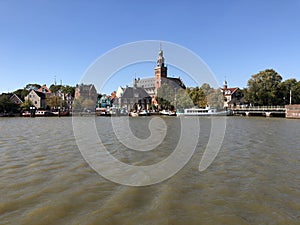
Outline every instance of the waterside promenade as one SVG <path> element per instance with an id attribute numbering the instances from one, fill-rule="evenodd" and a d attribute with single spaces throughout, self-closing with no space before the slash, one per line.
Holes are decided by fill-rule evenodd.
<path id="1" fill-rule="evenodd" d="M 300 107 L 299 103 L 294 105 L 278 106 L 263 106 L 247 107 L 243 107 L 237 106 L 230 109 L 233 113 L 233 115 L 255 116 L 278 117 L 295 118 L 299 118 L 300 120 Z"/>

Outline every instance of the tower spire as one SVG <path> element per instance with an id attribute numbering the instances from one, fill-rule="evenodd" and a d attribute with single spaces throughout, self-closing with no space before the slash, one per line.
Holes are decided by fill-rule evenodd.
<path id="1" fill-rule="evenodd" d="M 160 45 L 160 47 L 159 54 L 157 60 L 157 66 L 162 67 L 164 67 L 164 60 L 163 51 L 161 47 Z"/>

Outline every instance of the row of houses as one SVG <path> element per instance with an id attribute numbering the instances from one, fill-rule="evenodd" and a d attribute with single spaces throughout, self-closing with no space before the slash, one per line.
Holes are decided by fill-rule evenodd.
<path id="1" fill-rule="evenodd" d="M 44 84 L 38 89 L 31 89 L 27 96 L 26 95 L 25 100 L 29 101 L 37 108 L 41 108 L 45 109 L 47 106 L 47 99 L 51 99 L 50 98 L 55 96 L 59 98 L 60 100 L 64 101 L 69 109 L 72 107 L 73 99 L 73 98 L 70 93 L 64 93 L 60 90 L 54 93 L 52 93 L 50 89 Z"/>
<path id="2" fill-rule="evenodd" d="M 29 100 L 37 108 L 47 108 L 47 99 L 55 96 L 67 103 L 67 108 L 72 109 L 73 100 L 87 100 L 92 102 L 92 108 L 105 108 L 110 106 L 114 106 L 118 108 L 125 108 L 129 111 L 133 109 L 149 109 L 153 105 L 158 106 L 156 99 L 158 89 L 165 84 L 174 89 L 180 89 L 178 88 L 186 89 L 186 86 L 180 77 L 177 78 L 168 76 L 168 69 L 165 63 L 162 49 L 160 49 L 157 60 L 157 63 L 154 69 L 154 76 L 149 78 L 134 78 L 132 87 L 127 86 L 124 88 L 120 86 L 117 91 L 112 93 L 110 96 L 98 94 L 94 84 L 80 84 L 76 85 L 74 98 L 68 93 L 62 93 L 60 90 L 53 94 L 50 89 L 44 84 L 38 89 L 32 89 L 25 98 L 25 100 Z M 234 105 L 238 104 L 237 87 L 231 88 L 227 87 L 227 81 L 225 81 L 223 87 L 220 89 L 224 97 L 224 108 L 229 108 Z M 11 96 L 11 97 L 15 103 L 21 104 L 22 100 L 15 94 Z"/>
<path id="3" fill-rule="evenodd" d="M 111 105 L 118 108 L 125 108 L 129 111 L 136 108 L 145 109 L 149 109 L 151 105 L 158 105 L 156 100 L 157 92 L 158 88 L 165 84 L 171 88 L 176 89 L 187 89 L 181 78 L 168 77 L 168 71 L 165 65 L 165 61 L 162 50 L 161 48 L 158 55 L 156 67 L 154 69 L 154 77 L 148 78 L 134 78 L 132 87 L 127 86 L 124 88 L 120 87 L 110 96 L 101 96 L 98 100 L 97 107 L 102 108 L 106 106 Z M 219 88 L 223 94 L 224 100 L 224 108 L 229 108 L 235 105 L 241 103 L 238 95 L 238 87 L 228 88 L 226 79 L 222 88 Z"/>

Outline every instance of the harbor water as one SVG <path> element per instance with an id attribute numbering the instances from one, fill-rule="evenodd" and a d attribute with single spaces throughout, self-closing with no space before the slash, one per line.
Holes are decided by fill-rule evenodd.
<path id="1" fill-rule="evenodd" d="M 200 118 L 199 142 L 191 159 L 180 171 L 166 181 L 143 187 L 132 187 L 118 184 L 104 178 L 94 171 L 84 159 L 76 143 L 71 117 L 51 118 L 0 118 L 0 225 L 61 225 L 95 225 L 118 224 L 139 225 L 224 224 L 300 224 L 300 120 L 280 118 L 246 117 L 226 117 L 226 131 L 221 149 L 214 161 L 205 171 L 199 172 L 198 168 L 211 131 L 211 118 Z M 136 152 L 125 148 L 117 139 L 111 126 L 111 118 L 103 117 L 95 117 L 98 133 L 103 143 L 114 157 L 125 163 L 137 165 L 149 165 L 159 162 L 171 154 L 178 141 L 179 117 L 162 117 L 168 127 L 168 131 L 164 141 L 156 150 L 145 152 Z M 132 133 L 141 138 L 147 138 L 150 134 L 147 125 L 152 117 L 146 118 L 131 118 Z"/>

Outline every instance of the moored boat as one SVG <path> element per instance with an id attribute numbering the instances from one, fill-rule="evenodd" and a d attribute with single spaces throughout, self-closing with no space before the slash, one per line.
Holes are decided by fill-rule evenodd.
<path id="1" fill-rule="evenodd" d="M 183 113 L 178 113 L 177 116 L 226 116 L 231 115 L 231 111 L 218 111 L 214 108 L 212 108 L 208 106 L 209 107 L 203 108 L 194 108 L 184 109 Z"/>
<path id="2" fill-rule="evenodd" d="M 159 112 L 160 115 L 167 116 L 176 116 L 176 111 L 163 110 Z"/>

